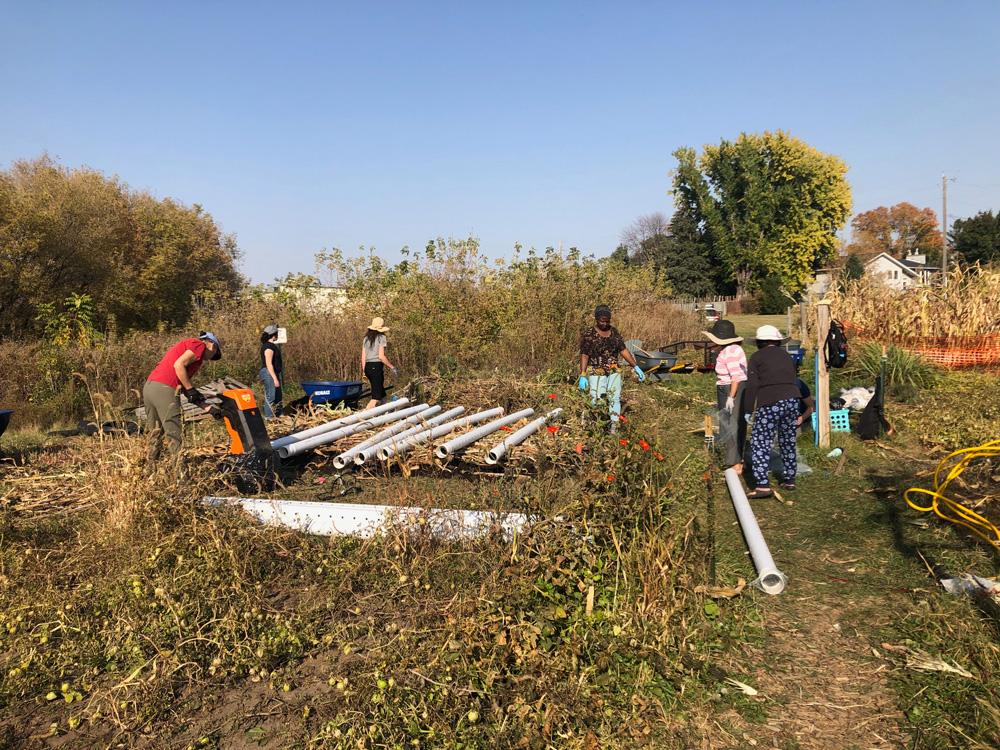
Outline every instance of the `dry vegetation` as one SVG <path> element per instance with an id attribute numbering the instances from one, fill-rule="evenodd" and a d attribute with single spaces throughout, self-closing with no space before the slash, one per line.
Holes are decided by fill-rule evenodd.
<path id="1" fill-rule="evenodd" d="M 849 323 L 867 338 L 887 343 L 915 338 L 951 338 L 976 337 L 1000 331 L 1000 269 L 975 267 L 968 269 L 957 268 L 949 274 L 948 286 L 915 286 L 905 290 L 889 293 L 881 279 L 866 277 L 850 283 L 842 290 L 833 290 L 830 295 L 836 316 Z"/>

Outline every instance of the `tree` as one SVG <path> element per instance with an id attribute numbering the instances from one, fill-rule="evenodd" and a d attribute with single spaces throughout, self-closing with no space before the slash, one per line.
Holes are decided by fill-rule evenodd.
<path id="1" fill-rule="evenodd" d="M 901 260 L 913 254 L 925 254 L 929 263 L 940 262 L 942 237 L 935 212 L 929 208 L 921 209 L 907 202 L 902 202 L 890 207 L 881 206 L 857 215 L 852 221 L 853 237 L 847 250 L 863 255 L 872 255 L 884 252 Z"/>
<path id="2" fill-rule="evenodd" d="M 865 272 L 865 268 L 858 254 L 854 252 L 850 252 L 847 257 L 844 269 L 844 276 L 849 280 L 856 280 L 861 279 Z"/>
<path id="3" fill-rule="evenodd" d="M 836 233 L 845 223 L 851 207 L 851 192 L 845 178 L 847 167 L 839 158 L 823 153 L 782 131 L 741 135 L 735 140 L 704 147 L 700 158 L 693 148 L 682 147 L 673 153 L 679 164 L 674 176 L 674 195 L 679 204 L 691 204 L 713 248 L 742 294 L 757 285 L 759 278 L 775 276 L 786 294 L 798 294 L 812 279 L 814 270 L 830 260 L 836 247 Z"/>
<path id="4" fill-rule="evenodd" d="M 951 244 L 960 256 L 964 265 L 971 265 L 978 262 L 983 264 L 1000 263 L 1000 211 L 995 217 L 992 211 L 981 211 L 974 217 L 954 220 L 950 234 Z"/>
<path id="5" fill-rule="evenodd" d="M 650 252 L 654 255 L 660 248 L 668 232 L 669 223 L 665 215 L 659 212 L 639 216 L 621 233 L 621 244 L 627 251 L 630 258 L 641 263 L 650 259 Z"/>
<path id="6" fill-rule="evenodd" d="M 711 250 L 691 206 L 680 206 L 669 222 L 661 212 L 640 216 L 622 232 L 622 243 L 610 257 L 625 264 L 645 265 L 654 269 L 659 277 L 667 280 L 673 293 L 680 296 L 700 297 L 716 294 L 718 281 L 717 264 L 711 256 Z"/>
<path id="7" fill-rule="evenodd" d="M 8 171 L 0 171 L 0 279 L 0 333 L 20 335 L 44 329 L 47 314 L 55 314 L 55 305 L 69 299 L 87 299 L 87 314 L 98 324 L 112 318 L 123 328 L 152 328 L 162 323 L 174 326 L 184 324 L 190 316 L 196 295 L 234 292 L 244 284 L 236 269 L 238 253 L 234 237 L 223 234 L 210 215 L 199 206 L 188 207 L 169 199 L 160 200 L 91 169 L 68 169 L 45 157 L 14 163 Z"/>

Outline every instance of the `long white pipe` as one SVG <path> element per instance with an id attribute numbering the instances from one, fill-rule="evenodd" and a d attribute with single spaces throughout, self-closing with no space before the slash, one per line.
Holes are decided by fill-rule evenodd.
<path id="1" fill-rule="evenodd" d="M 377 416 L 397 409 L 407 404 L 409 400 L 404 397 L 372 408 L 353 413 L 341 418 L 273 440 L 270 445 L 275 450 L 289 444 L 321 434 L 362 420 L 371 417 Z"/>
<path id="2" fill-rule="evenodd" d="M 458 451 L 497 431 L 502 427 L 517 422 L 534 414 L 534 408 L 528 408 L 500 418 L 457 437 L 437 447 L 435 453 L 439 459 L 444 459 Z"/>
<path id="3" fill-rule="evenodd" d="M 419 425 L 414 426 L 400 433 L 388 437 L 376 444 L 359 451 L 354 458 L 354 463 L 359 467 L 376 456 L 382 447 L 393 446 L 400 444 L 405 440 L 413 435 L 453 419 L 465 413 L 465 407 L 458 406 L 436 416 Z"/>
<path id="4" fill-rule="evenodd" d="M 482 422 L 502 414 L 504 409 L 497 407 L 439 425 L 431 429 L 418 432 L 405 440 L 393 446 L 383 446 L 377 453 L 380 460 L 387 461 L 394 456 L 403 454 L 415 446 L 425 442 L 439 438 L 457 429 Z"/>
<path id="5" fill-rule="evenodd" d="M 426 403 L 416 406 L 365 419 L 361 421 L 280 447 L 278 451 L 280 458 L 287 458 L 304 452 L 312 448 L 330 443 L 353 434 L 386 424 L 397 421 L 429 407 Z"/>
<path id="6" fill-rule="evenodd" d="M 441 406 L 435 405 L 418 412 L 402 420 L 392 424 L 376 434 L 335 457 L 333 461 L 335 468 L 341 469 L 354 461 L 354 457 L 366 448 L 377 445 L 386 439 L 419 424 L 426 424 L 426 420 L 434 416 L 441 411 Z"/>
<path id="7" fill-rule="evenodd" d="M 506 454 L 509 449 L 521 444 L 529 437 L 538 431 L 550 421 L 561 415 L 563 409 L 557 408 L 532 421 L 506 438 L 487 452 L 486 457 L 486 464 L 493 465 L 498 463 Z"/>
<path id="8" fill-rule="evenodd" d="M 730 468 L 725 471 L 725 478 L 739 522 L 759 578 L 754 583 L 766 593 L 774 595 L 779 594 L 784 590 L 787 582 L 785 575 L 777 569 L 736 471 Z"/>

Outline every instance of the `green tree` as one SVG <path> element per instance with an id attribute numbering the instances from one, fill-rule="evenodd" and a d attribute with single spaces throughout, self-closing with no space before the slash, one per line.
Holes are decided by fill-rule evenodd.
<path id="1" fill-rule="evenodd" d="M 719 290 L 718 266 L 713 261 L 711 250 L 692 210 L 687 206 L 681 206 L 671 219 L 656 270 L 665 276 L 674 294 L 679 296 L 699 298 L 716 294 Z"/>
<path id="2" fill-rule="evenodd" d="M 975 263 L 990 264 L 1000 263 L 1000 213 L 994 215 L 992 211 L 982 211 L 973 217 L 955 220 L 949 234 L 951 243 L 965 265 L 971 265 Z"/>
<path id="3" fill-rule="evenodd" d="M 847 257 L 844 269 L 844 276 L 849 280 L 856 280 L 861 279 L 865 272 L 864 266 L 858 254 L 854 252 L 850 252 Z"/>
<path id="4" fill-rule="evenodd" d="M 699 223 L 703 225 L 714 252 L 723 260 L 730 275 L 741 293 L 757 286 L 760 278 L 775 276 L 786 293 L 797 294 L 811 281 L 815 269 L 831 259 L 836 246 L 836 232 L 845 225 L 851 206 L 851 192 L 845 177 L 847 166 L 839 158 L 823 153 L 782 131 L 741 135 L 734 141 L 723 141 L 716 146 L 705 146 L 700 157 L 693 148 L 683 147 L 673 153 L 678 162 L 674 178 L 675 200 L 694 206 Z"/>
<path id="5" fill-rule="evenodd" d="M 14 163 L 8 171 L 0 171 L 0 278 L 0 333 L 19 334 L 43 328 L 47 303 L 89 294 L 94 322 L 113 318 L 122 328 L 155 328 L 158 324 L 179 325 L 187 322 L 197 296 L 205 294 L 231 294 L 244 284 L 236 268 L 238 253 L 234 237 L 223 234 L 210 215 L 197 205 L 189 207 L 169 199 L 159 200 L 89 168 L 68 169 L 45 157 Z"/>

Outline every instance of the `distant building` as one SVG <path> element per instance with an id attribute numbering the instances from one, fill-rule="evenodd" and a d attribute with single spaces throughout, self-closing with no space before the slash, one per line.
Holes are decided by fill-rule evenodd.
<path id="1" fill-rule="evenodd" d="M 298 300 L 300 307 L 311 312 L 335 312 L 343 308 L 348 300 L 347 292 L 343 287 L 329 286 L 314 286 L 303 288 L 295 286 L 278 285 L 264 295 L 268 299 L 274 298 L 279 293 L 288 297 Z"/>
<path id="2" fill-rule="evenodd" d="M 909 255 L 905 260 L 900 260 L 887 253 L 882 252 L 864 261 L 865 273 L 880 279 L 887 286 L 894 289 L 905 289 L 912 286 L 928 284 L 939 269 L 926 264 L 926 256 L 919 254 Z"/>

